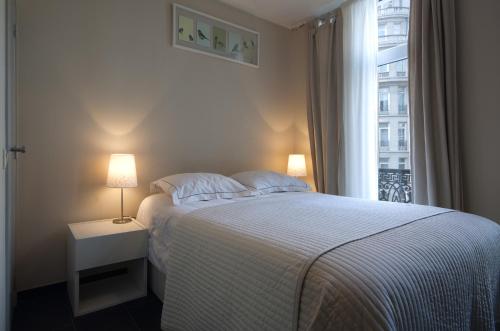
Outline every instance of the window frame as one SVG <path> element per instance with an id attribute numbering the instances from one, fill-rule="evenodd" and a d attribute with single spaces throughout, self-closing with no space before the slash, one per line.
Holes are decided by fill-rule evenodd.
<path id="1" fill-rule="evenodd" d="M 399 157 L 398 160 L 398 169 L 400 170 L 404 170 L 406 169 L 407 159 L 406 157 Z"/>
<path id="2" fill-rule="evenodd" d="M 378 95 L 379 99 L 378 103 L 379 109 L 379 113 L 385 115 L 389 113 L 390 109 L 391 102 L 390 101 L 390 89 L 388 88 L 380 88 L 378 91 Z M 384 95 L 387 102 L 387 108 L 383 110 L 382 111 L 381 102 L 382 100 L 381 95 Z M 381 93 L 384 92 L 386 93 Z"/>
<path id="3" fill-rule="evenodd" d="M 390 146 L 390 123 L 388 122 L 379 122 L 379 148 L 382 149 L 388 149 Z M 382 130 L 387 130 L 387 145 L 382 145 L 382 140 L 383 142 L 382 135 Z M 386 125 L 386 127 L 382 129 L 382 125 Z"/>
<path id="4" fill-rule="evenodd" d="M 408 151 L 408 125 L 407 121 L 399 121 L 398 124 L 398 150 L 401 151 Z M 401 139 L 401 135 L 402 137 L 404 139 Z M 402 136 L 401 132 L 403 132 Z"/>
<path id="5" fill-rule="evenodd" d="M 398 86 L 398 114 L 401 115 L 405 115 L 408 113 L 408 109 L 407 94 L 408 88 L 405 86 Z"/>
<path id="6" fill-rule="evenodd" d="M 389 169 L 390 162 L 390 158 L 388 157 L 379 157 L 379 169 Z M 381 161 L 383 160 L 387 160 L 385 162 Z M 383 163 L 385 166 L 384 168 L 382 165 Z"/>

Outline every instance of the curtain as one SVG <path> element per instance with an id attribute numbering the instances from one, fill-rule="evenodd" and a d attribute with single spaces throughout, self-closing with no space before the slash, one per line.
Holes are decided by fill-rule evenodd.
<path id="1" fill-rule="evenodd" d="M 412 0 L 410 15 L 409 44 L 410 123 L 412 139 L 412 154 L 411 158 L 413 178 L 414 202 L 449 208 L 463 209 L 461 171 L 459 159 L 456 76 L 456 41 L 454 0 Z"/>
<path id="2" fill-rule="evenodd" d="M 342 162 L 344 150 L 343 145 L 343 56 L 342 14 L 340 10 L 337 10 L 322 20 L 316 20 L 309 24 L 309 56 L 308 99 L 308 123 L 314 178 L 318 192 L 333 194 L 344 194 L 344 180 L 345 176 Z"/>
<path id="3" fill-rule="evenodd" d="M 378 196 L 378 127 L 377 100 L 378 96 L 377 67 L 378 39 L 377 4 L 376 0 L 354 0 L 343 5 L 342 10 L 344 22 L 343 36 L 344 44 L 343 54 L 344 60 L 344 102 L 343 106 L 344 122 L 345 158 L 344 162 L 345 172 L 345 195 L 349 196 L 376 200 Z"/>

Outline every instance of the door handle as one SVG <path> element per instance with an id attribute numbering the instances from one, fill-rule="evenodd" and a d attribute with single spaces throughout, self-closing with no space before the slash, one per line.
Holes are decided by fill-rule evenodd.
<path id="1" fill-rule="evenodd" d="M 10 147 L 9 151 L 11 152 L 18 153 L 24 153 L 22 154 L 26 153 L 26 149 L 24 145 L 20 146 L 16 146 Z"/>
<path id="2" fill-rule="evenodd" d="M 9 148 L 9 151 L 13 153 L 14 153 L 14 158 L 17 158 L 17 154 L 20 153 L 26 154 L 26 149 L 24 145 L 21 146 L 13 146 Z"/>

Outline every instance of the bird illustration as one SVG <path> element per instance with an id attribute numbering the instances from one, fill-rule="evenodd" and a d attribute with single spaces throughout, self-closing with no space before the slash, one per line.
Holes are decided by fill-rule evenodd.
<path id="1" fill-rule="evenodd" d="M 244 40 L 243 45 L 244 49 L 248 49 L 249 47 L 248 48 L 248 43 L 245 41 Z"/>
<path id="2" fill-rule="evenodd" d="M 208 40 L 208 39 L 199 28 L 198 30 L 198 36 L 200 39 L 201 40 Z"/>
<path id="3" fill-rule="evenodd" d="M 189 40 L 192 41 L 194 41 L 194 39 L 192 35 L 190 33 L 189 38 Z"/>
<path id="4" fill-rule="evenodd" d="M 251 40 L 252 49 L 253 48 L 255 47 L 255 44 L 253 40 Z"/>
<path id="5" fill-rule="evenodd" d="M 239 44 L 235 44 L 232 49 L 232 52 L 239 52 Z"/>
<path id="6" fill-rule="evenodd" d="M 219 40 L 218 36 L 215 36 L 214 39 L 214 48 L 216 49 L 220 47 L 220 48 L 224 48 L 225 47 L 225 43 L 224 42 Z"/>
<path id="7" fill-rule="evenodd" d="M 181 27 L 180 29 L 179 27 L 179 33 L 182 34 L 183 34 L 184 30 L 185 29 Z"/>

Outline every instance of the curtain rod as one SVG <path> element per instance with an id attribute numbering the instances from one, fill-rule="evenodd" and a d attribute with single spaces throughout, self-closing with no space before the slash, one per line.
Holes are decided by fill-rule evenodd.
<path id="1" fill-rule="evenodd" d="M 291 29 L 293 31 L 295 31 L 301 28 L 307 24 L 311 22 L 318 21 L 324 21 L 328 19 L 333 20 L 331 23 L 335 20 L 337 15 L 335 13 L 336 10 L 338 10 L 338 8 L 334 10 L 320 16 L 310 19 L 307 21 L 296 26 Z"/>

